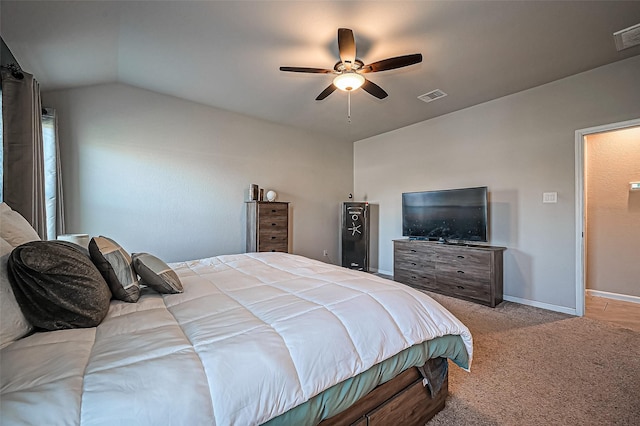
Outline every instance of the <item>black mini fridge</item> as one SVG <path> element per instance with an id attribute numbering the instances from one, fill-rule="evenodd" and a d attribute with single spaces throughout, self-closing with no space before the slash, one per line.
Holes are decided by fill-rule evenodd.
<path id="1" fill-rule="evenodd" d="M 341 248 L 342 266 L 352 269 L 369 272 L 369 229 L 370 225 L 369 216 L 369 204 L 366 202 L 343 202 L 342 207 L 341 236 Z"/>

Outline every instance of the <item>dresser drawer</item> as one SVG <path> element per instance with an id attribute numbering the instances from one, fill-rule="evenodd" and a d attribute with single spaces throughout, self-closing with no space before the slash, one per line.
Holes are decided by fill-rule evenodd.
<path id="1" fill-rule="evenodd" d="M 428 272 L 433 273 L 435 270 L 435 262 L 422 259 L 416 256 L 407 256 L 394 259 L 394 269 L 401 269 L 419 272 Z"/>
<path id="2" fill-rule="evenodd" d="M 438 274 L 436 280 L 436 284 L 438 291 L 448 295 L 468 299 L 472 299 L 486 303 L 491 301 L 491 288 L 488 282 L 486 283 L 480 283 L 474 280 L 461 279 L 458 277 L 442 274 Z"/>
<path id="3" fill-rule="evenodd" d="M 412 257 L 416 257 L 424 259 L 430 261 L 435 259 L 436 254 L 434 250 L 430 247 L 420 243 L 421 242 L 412 242 L 396 241 L 394 247 L 396 256 L 401 257 L 405 256 Z"/>
<path id="4" fill-rule="evenodd" d="M 491 253 L 477 250 L 469 250 L 449 249 L 445 248 L 436 255 L 436 260 L 440 262 L 452 265 L 468 266 L 474 268 L 485 268 L 491 261 Z"/>
<path id="5" fill-rule="evenodd" d="M 436 279 L 434 273 L 420 273 L 416 271 L 405 270 L 401 269 L 394 269 L 394 280 L 401 283 L 408 285 L 412 287 L 427 290 L 437 290 Z"/>
<path id="6" fill-rule="evenodd" d="M 287 225 L 287 217 L 279 216 L 273 216 L 269 217 L 260 217 L 258 222 L 258 226 L 260 230 L 282 229 L 286 229 Z"/>
<path id="7" fill-rule="evenodd" d="M 288 233 L 286 228 L 282 227 L 266 227 L 260 229 L 258 233 L 258 239 L 260 243 L 271 242 L 287 242 L 288 238 Z"/>
<path id="8" fill-rule="evenodd" d="M 288 208 L 287 204 L 278 203 L 278 204 L 263 203 L 258 205 L 258 214 L 260 217 L 281 216 L 287 217 Z"/>
<path id="9" fill-rule="evenodd" d="M 266 242 L 260 242 L 258 245 L 258 252 L 288 252 L 288 244 L 286 241 L 274 242 L 268 241 Z"/>
<path id="10" fill-rule="evenodd" d="M 488 285 L 491 280 L 491 269 L 486 265 L 479 267 L 474 265 L 447 263 L 436 262 L 436 272 L 438 276 L 456 281 L 459 280 L 477 283 L 479 285 Z"/>

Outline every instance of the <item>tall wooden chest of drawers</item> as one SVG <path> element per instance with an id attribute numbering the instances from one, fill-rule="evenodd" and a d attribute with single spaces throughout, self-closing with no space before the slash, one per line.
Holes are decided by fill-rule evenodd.
<path id="1" fill-rule="evenodd" d="M 246 252 L 288 252 L 288 203 L 282 202 L 251 201 L 246 203 L 247 212 L 246 235 Z"/>
<path id="2" fill-rule="evenodd" d="M 503 300 L 503 255 L 504 247 L 463 245 L 451 245 L 425 241 L 405 240 L 394 240 L 394 280 L 418 288 L 460 298 L 494 307 Z"/>

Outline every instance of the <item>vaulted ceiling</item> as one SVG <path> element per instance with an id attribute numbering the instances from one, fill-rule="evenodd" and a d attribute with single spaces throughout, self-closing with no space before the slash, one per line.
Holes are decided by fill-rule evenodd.
<path id="1" fill-rule="evenodd" d="M 1 1 L 0 6 L 2 37 L 25 70 L 36 75 L 43 91 L 114 82 L 119 82 L 349 141 L 358 140 L 511 94 L 638 54 L 640 46 L 617 52 L 612 33 L 640 23 L 640 1 L 489 1 L 291 1 Z M 337 91 L 321 102 L 314 99 L 332 81 L 330 74 L 299 74 L 279 72 L 280 65 L 331 68 L 339 58 L 336 35 L 339 26 L 354 30 L 358 57 L 366 63 L 410 53 L 422 53 L 424 62 L 405 68 L 366 75 L 390 94 L 382 101 L 359 89 L 351 97 L 352 123 L 347 122 L 347 93 Z M 417 97 L 438 88 L 449 95 L 432 103 L 421 102 Z"/>

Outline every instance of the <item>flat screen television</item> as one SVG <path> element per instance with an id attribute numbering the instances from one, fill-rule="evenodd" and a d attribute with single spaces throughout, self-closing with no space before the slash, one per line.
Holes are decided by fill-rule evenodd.
<path id="1" fill-rule="evenodd" d="M 487 242 L 487 212 L 488 208 L 487 193 L 487 187 L 474 187 L 457 189 L 402 193 L 402 214 L 403 236 L 413 239 L 437 240 L 443 242 Z"/>

